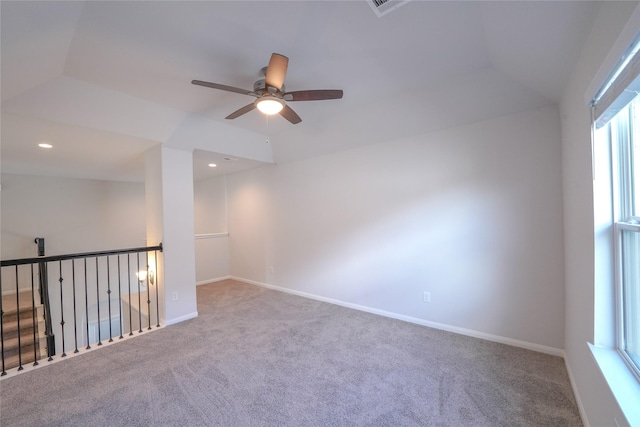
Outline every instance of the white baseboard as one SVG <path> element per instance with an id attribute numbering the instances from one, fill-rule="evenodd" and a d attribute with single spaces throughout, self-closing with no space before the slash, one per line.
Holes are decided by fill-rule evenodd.
<path id="1" fill-rule="evenodd" d="M 196 282 L 196 286 L 198 286 L 206 284 L 220 281 L 230 279 L 233 277 L 229 275 L 228 275 L 226 276 L 225 276 L 199 281 Z"/>
<path id="2" fill-rule="evenodd" d="M 568 360 L 565 355 L 564 361 L 568 374 L 573 393 L 575 397 L 581 419 L 584 427 L 590 427 L 584 406 L 582 402 L 574 376 Z"/>
<path id="3" fill-rule="evenodd" d="M 167 326 L 175 324 L 194 318 L 198 317 L 198 313 L 196 310 L 195 312 L 189 313 L 188 314 L 171 319 L 165 319 L 163 323 Z"/>
<path id="4" fill-rule="evenodd" d="M 231 279 L 303 297 L 333 304 L 403 321 L 468 336 L 522 348 L 564 358 L 564 350 L 556 348 L 500 336 L 430 321 L 370 307 L 325 297 L 252 280 L 230 275 Z"/>
<path id="5" fill-rule="evenodd" d="M 14 289 L 10 289 L 8 290 L 2 291 L 2 296 L 5 296 L 16 295 L 16 290 Z M 31 287 L 26 287 L 22 288 L 18 288 L 20 293 L 24 293 L 26 292 L 31 293 Z M 35 285 L 34 289 L 34 293 L 35 291 L 38 296 L 39 294 L 38 285 Z"/>

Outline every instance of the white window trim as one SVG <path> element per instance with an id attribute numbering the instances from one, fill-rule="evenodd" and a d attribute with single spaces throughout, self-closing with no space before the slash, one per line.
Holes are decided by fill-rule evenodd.
<path id="1" fill-rule="evenodd" d="M 587 343 L 592 355 L 625 417 L 629 426 L 640 426 L 640 406 L 637 402 L 640 395 L 640 381 L 626 359 L 626 355 L 619 349 L 622 342 L 622 330 L 619 326 L 622 319 L 622 313 L 620 309 L 622 301 L 622 290 L 619 279 L 621 272 L 620 248 L 621 240 L 619 236 L 623 229 L 630 229 L 635 232 L 637 226 L 631 223 L 619 221 L 622 217 L 620 195 L 615 189 L 619 188 L 619 181 L 621 177 L 612 171 L 617 170 L 619 161 L 617 148 L 614 137 L 611 132 L 607 132 L 607 141 L 598 141 L 609 146 L 609 155 L 606 159 L 599 156 L 594 156 L 594 164 L 597 174 L 608 174 L 610 198 L 608 200 L 611 215 L 605 223 L 596 223 L 596 228 L 606 225 L 611 247 L 599 249 L 613 252 L 609 261 L 596 261 L 596 270 L 597 288 L 608 287 L 614 291 L 609 303 L 610 307 L 606 311 L 616 318 L 609 318 L 613 324 L 611 328 L 596 326 L 595 344 Z M 598 203 L 599 198 L 603 202 L 600 192 L 605 189 L 596 185 L 594 189 L 594 203 Z M 595 257 L 604 255 L 599 251 L 598 238 L 596 237 Z M 597 272 L 600 268 L 610 272 L 599 279 Z M 595 315 L 596 320 L 606 314 L 597 309 Z M 596 298 L 602 292 L 595 289 Z M 620 426 L 624 425 L 621 420 L 617 420 Z M 594 173 L 594 186 L 597 179 Z M 608 126 L 601 131 L 612 128 Z M 610 269 L 605 266 L 610 264 Z M 606 331 L 611 331 L 612 336 Z"/>
<path id="2" fill-rule="evenodd" d="M 610 131 L 612 184 L 614 224 L 614 272 L 616 315 L 615 323 L 617 351 L 628 366 L 637 381 L 640 381 L 640 368 L 623 349 L 627 347 L 624 337 L 623 270 L 623 246 L 622 235 L 623 231 L 640 232 L 640 225 L 629 222 L 635 219 L 632 215 L 632 190 L 630 186 L 631 174 L 631 153 L 630 148 L 633 143 L 633 126 L 630 122 L 634 116 L 631 104 L 620 135 L 618 132 L 621 128 L 612 125 Z"/>
<path id="3" fill-rule="evenodd" d="M 632 426 L 640 426 L 640 406 L 637 401 L 640 394 L 640 382 L 635 378 L 620 352 L 614 347 L 617 343 L 617 332 L 605 325 L 595 325 L 594 336 L 596 344 L 605 344 L 605 346 L 589 344 L 590 351 L 610 388 L 614 396 L 626 418 L 627 423 Z M 621 57 L 635 38 L 640 28 L 640 4 L 635 9 L 588 86 L 584 95 L 585 105 L 589 105 L 600 89 L 606 82 L 607 78 Z M 596 279 L 599 274 L 604 274 L 594 291 L 596 296 L 603 292 L 602 286 L 613 286 L 617 268 L 613 259 L 606 261 L 607 255 L 598 253 L 600 248 L 596 247 L 594 257 L 604 256 L 596 262 Z M 614 319 L 609 315 L 617 302 L 617 297 L 612 295 L 609 307 L 600 307 L 596 304 L 595 318 L 606 316 L 611 323 Z M 609 245 L 615 245 L 617 231 L 611 231 Z M 607 225 L 597 222 L 595 232 L 596 243 L 601 238 L 598 234 L 600 226 Z M 596 178 L 596 163 L 599 159 L 594 158 L 594 181 Z M 614 216 L 608 226 L 613 226 L 618 218 Z M 594 202 L 598 197 L 598 190 L 594 188 L 596 192 Z M 615 420 L 622 427 L 622 420 Z M 609 331 L 614 332 L 614 336 L 609 336 Z M 612 164 L 607 160 L 609 169 Z"/>
<path id="4" fill-rule="evenodd" d="M 640 384 L 640 368 L 630 358 L 625 351 L 621 350 L 625 347 L 624 334 L 624 329 L 623 325 L 624 321 L 623 298 L 623 292 L 622 271 L 623 267 L 622 256 L 622 231 L 630 231 L 640 233 L 640 224 L 634 224 L 626 222 L 615 222 L 614 227 L 615 266 L 616 310 L 616 350 L 619 355 L 627 366 L 629 370 L 634 377 L 637 384 Z"/>
<path id="5" fill-rule="evenodd" d="M 631 373 L 628 366 L 624 361 L 622 354 L 615 349 L 608 347 L 597 346 L 589 343 L 589 348 L 594 359 L 599 367 L 615 398 L 622 410 L 626 418 L 627 423 L 631 426 L 640 426 L 640 409 L 637 399 L 640 394 L 640 384 Z"/>

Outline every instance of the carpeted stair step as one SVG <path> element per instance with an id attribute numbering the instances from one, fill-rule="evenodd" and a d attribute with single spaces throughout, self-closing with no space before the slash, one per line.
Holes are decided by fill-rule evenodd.
<path id="1" fill-rule="evenodd" d="M 18 353 L 5 354 L 4 365 L 5 370 L 11 369 L 20 366 L 20 359 Z M 33 345 L 29 345 L 24 347 L 21 357 L 22 365 L 34 362 L 36 360 L 34 356 L 34 349 Z M 35 355 L 36 354 L 40 355 L 36 347 Z M 38 355 L 38 359 L 41 359 L 42 357 Z"/>
<path id="2" fill-rule="evenodd" d="M 28 317 L 20 318 L 20 323 L 16 320 L 7 321 L 3 322 L 3 337 L 5 341 L 11 338 L 17 337 L 19 329 L 21 337 L 29 334 L 33 335 L 34 325 L 34 320 L 33 316 Z"/>
<path id="3" fill-rule="evenodd" d="M 30 290 L 26 291 L 21 291 L 16 297 L 15 293 L 2 296 L 2 308 L 3 312 L 8 313 L 12 313 L 16 311 L 18 307 L 22 310 L 23 309 L 31 309 L 34 304 L 37 308 L 40 304 L 40 299 L 39 295 L 37 291 L 33 298 Z"/>
<path id="4" fill-rule="evenodd" d="M 20 347 L 18 343 L 18 337 L 7 339 L 4 340 L 3 352 L 5 369 L 8 369 L 19 366 L 19 353 L 21 353 L 22 359 L 22 364 L 32 362 L 35 360 L 35 355 L 39 354 L 40 339 L 37 337 L 34 343 L 33 333 L 20 336 Z"/>
<path id="5" fill-rule="evenodd" d="M 30 291 L 20 293 L 17 298 L 15 294 L 2 296 L 2 331 L 3 335 L 2 350 L 2 356 L 4 360 L 4 370 L 20 366 L 20 358 L 23 365 L 32 362 L 39 357 L 40 351 L 46 343 L 46 337 L 42 336 L 44 329 L 42 311 L 42 307 L 39 303 L 39 298 L 36 299 L 35 313 Z M 34 341 L 34 328 L 36 336 Z"/>
<path id="6" fill-rule="evenodd" d="M 22 307 L 18 310 L 14 308 L 7 310 L 3 307 L 3 323 L 6 324 L 11 323 L 16 321 L 19 316 L 21 320 L 21 323 L 23 319 L 33 318 L 33 309 L 30 305 L 29 307 Z"/>
<path id="7" fill-rule="evenodd" d="M 29 333 L 25 333 L 21 334 L 19 338 L 16 336 L 12 338 L 5 338 L 3 342 L 4 346 L 3 347 L 5 356 L 6 355 L 14 350 L 16 353 L 20 344 L 22 347 L 33 345 L 34 339 L 33 332 Z M 39 341 L 37 335 L 35 341 Z"/>

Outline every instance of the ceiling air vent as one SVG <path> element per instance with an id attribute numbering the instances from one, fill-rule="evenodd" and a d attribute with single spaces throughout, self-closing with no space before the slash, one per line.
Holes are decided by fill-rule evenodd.
<path id="1" fill-rule="evenodd" d="M 409 2 L 411 0 L 366 0 L 374 12 L 379 18 L 386 14 Z"/>

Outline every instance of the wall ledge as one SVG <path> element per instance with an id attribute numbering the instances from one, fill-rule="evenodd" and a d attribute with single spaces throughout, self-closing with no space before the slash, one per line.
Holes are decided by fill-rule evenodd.
<path id="1" fill-rule="evenodd" d="M 640 400 L 640 382 L 634 375 L 621 356 L 616 349 L 609 347 L 597 346 L 590 343 L 587 343 L 594 359 L 604 377 L 620 408 L 627 419 L 625 421 L 631 426 L 640 426 L 640 407 L 638 403 Z M 622 420 L 614 420 L 618 425 L 622 426 Z"/>
<path id="2" fill-rule="evenodd" d="M 226 232 L 220 232 L 218 233 L 213 233 L 195 234 L 194 238 L 197 240 L 202 239 L 219 238 L 224 237 L 228 237 L 230 233 Z"/>

